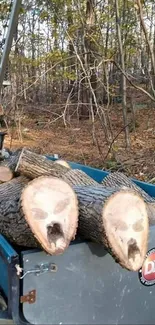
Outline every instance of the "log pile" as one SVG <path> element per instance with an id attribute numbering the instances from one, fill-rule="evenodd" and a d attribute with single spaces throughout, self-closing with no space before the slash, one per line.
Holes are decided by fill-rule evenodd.
<path id="1" fill-rule="evenodd" d="M 40 248 L 49 254 L 56 255 L 64 253 L 70 244 L 76 237 L 77 235 L 86 240 L 90 240 L 103 245 L 115 261 L 128 270 L 133 271 L 139 270 L 143 263 L 148 247 L 148 242 L 149 226 L 154 220 L 154 212 L 155 201 L 137 186 L 128 179 L 125 175 L 117 173 L 111 174 L 105 178 L 101 184 L 97 182 L 81 170 L 71 168 L 68 163 L 63 160 L 52 161 L 41 155 L 35 153 L 25 148 L 16 152 L 0 164 L 0 233 L 5 236 L 11 244 L 33 248 Z"/>

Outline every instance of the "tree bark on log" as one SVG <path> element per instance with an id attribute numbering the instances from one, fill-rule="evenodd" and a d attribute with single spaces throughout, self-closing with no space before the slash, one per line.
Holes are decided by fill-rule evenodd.
<path id="1" fill-rule="evenodd" d="M 149 229 L 147 209 L 144 201 L 138 193 L 130 189 L 125 190 L 105 187 L 101 186 L 97 187 L 91 186 L 72 186 L 77 195 L 79 203 L 79 217 L 78 234 L 86 239 L 102 244 L 106 247 L 115 260 L 124 268 L 129 270 L 136 271 L 140 268 L 142 264 L 147 251 L 148 233 Z"/>
<path id="2" fill-rule="evenodd" d="M 81 170 L 75 169 L 71 169 L 73 170 L 70 170 L 61 177 L 64 181 L 65 181 L 70 185 L 79 185 L 83 186 L 86 185 L 90 186 L 91 185 L 96 186 L 94 185 L 99 186 L 99 183 L 98 183 L 84 172 Z"/>
<path id="3" fill-rule="evenodd" d="M 144 258 L 147 251 L 148 229 L 148 218 L 146 205 L 140 195 L 131 189 L 110 188 L 99 185 L 71 186 L 64 181 L 54 177 L 39 177 L 30 182 L 26 177 L 20 176 L 7 183 L 0 186 L 0 231 L 10 242 L 20 246 L 25 246 L 33 248 L 38 247 L 53 255 L 60 254 L 64 252 L 76 235 L 77 227 L 79 235 L 87 239 L 103 244 L 118 263 L 123 267 L 129 270 L 136 271 L 141 267 Z"/>
<path id="4" fill-rule="evenodd" d="M 133 189 L 141 195 L 146 202 L 155 202 L 155 200 L 150 196 L 142 189 L 138 186 L 130 179 L 124 174 L 120 172 L 112 172 L 114 173 L 110 173 L 109 175 L 105 177 L 101 183 L 102 185 L 110 187 L 116 187 L 125 186 L 125 187 Z"/>
<path id="5" fill-rule="evenodd" d="M 27 185 L 29 181 L 26 177 L 22 176 L 19 176 L 8 182 L 0 185 L 0 204 L 6 202 L 6 206 L 13 202 L 13 200 L 19 200 L 19 198 L 22 192 L 23 188 Z M 2 211 L 0 207 L 0 216 L 2 215 Z M 1 233 L 1 229 L 0 227 L 0 231 Z"/>
<path id="6" fill-rule="evenodd" d="M 59 179 L 49 177 L 47 178 L 38 178 L 30 182 L 26 177 L 20 176 L 7 183 L 0 185 L 0 233 L 4 235 L 10 243 L 19 246 L 23 246 L 31 248 L 39 248 L 44 250 L 48 253 L 54 255 L 62 253 L 68 246 L 70 242 L 74 237 L 77 229 L 78 221 L 78 204 L 76 195 L 70 186 L 63 181 Z"/>
<path id="7" fill-rule="evenodd" d="M 103 180 L 101 184 L 108 187 L 116 187 L 114 188 L 126 187 L 134 190 L 141 195 L 144 200 L 147 204 L 148 214 L 150 225 L 154 225 L 155 223 L 155 199 L 153 198 L 149 195 L 142 189 L 138 186 L 124 174 L 120 172 L 115 172 L 111 173 L 103 179 Z"/>
<path id="8" fill-rule="evenodd" d="M 30 179 L 34 179 L 41 176 L 49 176 L 60 177 L 66 173 L 67 171 L 68 173 L 68 168 L 52 161 L 41 155 L 37 154 L 25 149 L 23 149 L 20 156 L 15 170 L 16 172 L 29 178 Z"/>
<path id="9" fill-rule="evenodd" d="M 50 160 L 45 157 L 24 149 L 22 152 L 17 165 L 16 170 L 16 171 L 22 175 L 24 175 L 29 178 L 32 179 L 42 176 L 52 176 L 60 178 L 67 182 L 70 185 L 95 185 L 99 184 L 85 173 L 83 171 L 76 169 L 75 170 L 69 169 L 66 162 L 60 163 L 60 161 L 54 161 L 54 162 Z"/>
<path id="10" fill-rule="evenodd" d="M 24 218 L 20 212 L 20 198 L 22 191 L 29 181 L 26 177 L 22 176 L 15 178 L 9 182 L 0 185 L 0 233 L 6 237 L 10 242 L 12 244 L 16 244 L 20 246 L 26 246 L 30 247 L 31 243 L 30 239 L 32 235 L 28 226 Z M 34 247 L 37 247 L 36 242 L 34 238 L 32 238 L 35 243 Z"/>

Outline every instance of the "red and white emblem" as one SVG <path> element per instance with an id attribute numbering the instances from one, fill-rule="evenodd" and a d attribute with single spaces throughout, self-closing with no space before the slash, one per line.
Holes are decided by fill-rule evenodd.
<path id="1" fill-rule="evenodd" d="M 147 286 L 151 286 L 155 284 L 155 248 L 153 248 L 149 250 L 147 254 L 144 262 L 141 269 L 140 269 L 138 273 L 140 281 L 143 285 Z"/>

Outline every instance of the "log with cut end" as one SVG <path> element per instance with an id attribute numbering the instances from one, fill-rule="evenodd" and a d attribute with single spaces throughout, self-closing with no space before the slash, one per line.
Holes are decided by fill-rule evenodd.
<path id="1" fill-rule="evenodd" d="M 49 176 L 60 177 L 66 173 L 67 171 L 68 173 L 68 168 L 52 161 L 43 156 L 39 154 L 37 154 L 25 149 L 23 149 L 19 158 L 15 171 L 20 174 L 25 176 L 31 179 L 34 179 L 41 176 Z"/>
<path id="2" fill-rule="evenodd" d="M 7 182 L 14 178 L 15 170 L 20 154 L 21 150 L 17 150 L 17 151 L 13 153 L 10 157 L 4 160 L 0 163 L 0 183 Z"/>
<path id="3" fill-rule="evenodd" d="M 153 226 L 155 223 L 155 198 L 154 198 L 149 195 L 142 189 L 137 185 L 130 179 L 127 176 L 120 172 L 113 172 L 115 173 L 111 173 L 103 179 L 102 184 L 103 185 L 108 187 L 123 188 L 130 188 L 134 190 L 141 195 L 144 200 L 147 204 L 148 214 L 150 225 L 152 224 Z"/>
<path id="4" fill-rule="evenodd" d="M 24 148 L 19 158 L 19 160 L 16 169 L 17 172 L 31 179 L 34 179 L 41 176 L 52 176 L 60 178 L 66 181 L 68 184 L 73 185 L 79 184 L 80 185 L 93 185 L 98 184 L 98 183 L 81 170 L 75 169 L 77 170 L 72 170 L 69 165 L 65 162 L 60 160 L 56 161 L 54 161 L 50 160 L 45 157 L 27 150 Z"/>
<path id="5" fill-rule="evenodd" d="M 71 169 L 70 165 L 64 160 L 60 159 L 57 160 L 53 163 L 55 164 L 59 164 L 69 169 Z"/>
<path id="6" fill-rule="evenodd" d="M 56 178 L 50 177 L 40 177 L 28 183 L 28 185 L 23 191 L 21 198 L 22 211 L 23 211 L 25 218 L 31 229 L 34 235 L 45 251 L 52 255 L 56 254 L 60 254 L 64 252 L 69 245 L 71 241 L 75 238 L 76 233 L 78 224 L 78 214 L 79 214 L 77 198 L 72 188 L 66 183 L 62 180 Z"/>
<path id="7" fill-rule="evenodd" d="M 127 190 L 110 188 L 101 186 L 98 187 L 94 186 L 72 186 L 77 195 L 79 203 L 79 217 L 78 234 L 82 237 L 105 245 L 106 247 L 117 262 L 123 267 L 129 270 L 136 271 L 141 267 L 147 250 L 148 234 L 149 227 L 148 222 L 148 217 L 146 205 L 143 199 L 134 191 L 130 189 Z"/>
<path id="8" fill-rule="evenodd" d="M 75 169 L 71 169 L 73 170 L 70 170 L 61 177 L 64 181 L 65 181 L 70 185 L 89 185 L 87 186 L 91 185 L 98 186 L 100 185 L 93 179 L 91 177 L 81 170 Z"/>
<path id="9" fill-rule="evenodd" d="M 33 248 L 40 248 L 53 255 L 61 253 L 66 249 L 72 239 L 74 239 L 76 232 L 78 220 L 78 205 L 76 195 L 70 186 L 63 181 L 55 178 L 46 177 L 39 179 L 39 178 L 29 183 L 28 179 L 22 176 L 20 176 L 7 183 L 0 185 L 0 233 L 4 235 L 12 244 Z"/>
<path id="10" fill-rule="evenodd" d="M 11 170 L 10 169 L 10 168 L 4 166 L 0 166 L 0 183 L 8 182 L 9 181 L 13 178 L 13 174 Z"/>

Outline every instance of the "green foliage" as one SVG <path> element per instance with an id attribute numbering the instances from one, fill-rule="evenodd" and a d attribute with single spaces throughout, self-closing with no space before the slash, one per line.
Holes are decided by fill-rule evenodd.
<path id="1" fill-rule="evenodd" d="M 108 170 L 117 170 L 117 163 L 115 159 L 114 160 L 110 159 L 108 160 L 107 161 L 105 165 L 105 168 Z"/>
<path id="2" fill-rule="evenodd" d="M 74 81 L 76 78 L 76 74 L 72 72 L 64 71 L 63 76 L 65 78 L 69 80 Z"/>
<path id="3" fill-rule="evenodd" d="M 89 1 L 83 0 L 78 1 L 72 0 L 39 0 L 31 1 L 23 1 L 20 12 L 18 30 L 16 35 L 18 40 L 17 45 L 12 47 L 10 58 L 12 71 L 17 73 L 19 71 L 26 83 L 33 73 L 35 79 L 47 70 L 50 70 L 46 77 L 48 81 L 57 80 L 61 83 L 67 80 L 72 81 L 82 78 L 83 73 L 80 58 L 89 75 L 93 75 L 93 71 L 100 76 L 98 78 L 105 87 L 105 72 L 104 59 L 113 59 L 118 63 L 120 63 L 119 49 L 117 37 L 115 4 L 113 0 L 93 1 L 94 5 L 90 17 L 86 17 L 87 6 Z M 126 69 L 143 66 L 140 57 L 140 53 L 144 52 L 146 69 L 148 68 L 147 63 L 151 60 L 148 56 L 148 51 L 145 38 L 141 30 L 138 13 L 132 0 L 119 0 L 119 7 L 121 31 L 121 35 L 125 57 L 125 63 Z M 151 19 L 154 24 L 154 13 L 151 8 L 155 7 L 153 0 L 148 0 L 143 3 L 144 16 L 151 40 L 151 44 L 153 44 L 154 31 L 152 26 L 152 34 L 150 33 Z M 117 68 L 107 63 L 107 75 L 110 80 L 109 90 L 110 94 L 118 92 L 118 86 L 121 78 L 114 76 L 119 72 Z M 0 0 L 0 29 L 8 17 L 10 6 L 10 0 Z M 108 72 L 114 74 L 109 77 Z M 40 81 L 40 87 L 42 87 L 42 81 Z M 104 87 L 102 85 L 102 93 Z M 148 14 L 148 20 L 146 19 Z"/>

